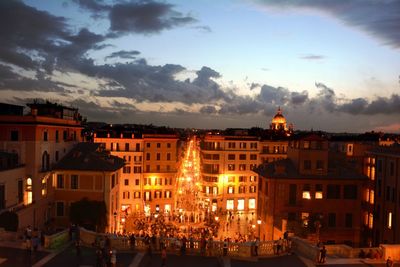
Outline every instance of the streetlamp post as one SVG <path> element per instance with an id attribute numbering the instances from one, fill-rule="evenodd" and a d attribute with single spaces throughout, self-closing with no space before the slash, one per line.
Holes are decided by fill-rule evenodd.
<path id="1" fill-rule="evenodd" d="M 262 223 L 261 219 L 259 219 L 257 220 L 258 228 L 258 238 L 261 239 L 260 237 L 260 233 L 261 223 Z"/>

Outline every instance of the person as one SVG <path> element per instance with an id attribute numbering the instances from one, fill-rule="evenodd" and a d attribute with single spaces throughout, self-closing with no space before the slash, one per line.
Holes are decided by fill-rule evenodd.
<path id="1" fill-rule="evenodd" d="M 326 255 L 327 251 L 325 247 L 326 246 L 322 246 L 321 250 L 320 251 L 320 258 L 319 263 L 325 263 L 326 261 Z"/>
<path id="2" fill-rule="evenodd" d="M 134 234 L 132 233 L 130 236 L 129 242 L 130 240 L 130 246 L 133 251 L 135 250 L 135 243 L 136 239 Z"/>
<path id="3" fill-rule="evenodd" d="M 283 243 L 282 238 L 279 238 L 278 242 L 277 243 L 277 255 L 281 255 L 280 254 L 282 247 Z"/>
<path id="4" fill-rule="evenodd" d="M 116 260 L 117 262 L 116 257 L 116 250 L 111 250 L 110 253 L 111 254 L 110 258 L 110 262 L 112 267 L 116 267 Z"/>
<path id="5" fill-rule="evenodd" d="M 226 238 L 224 239 L 223 248 L 223 256 L 227 256 L 228 250 L 228 242 Z"/>
<path id="6" fill-rule="evenodd" d="M 393 267 L 394 265 L 394 263 L 392 259 L 390 258 L 392 257 L 388 257 L 387 261 L 386 262 L 386 267 Z"/>
<path id="7" fill-rule="evenodd" d="M 256 238 L 254 244 L 254 250 L 255 256 L 258 256 L 258 250 L 259 242 L 258 238 Z"/>
<path id="8" fill-rule="evenodd" d="M 164 245 L 161 252 L 161 267 L 166 267 L 167 253 L 166 248 Z"/>

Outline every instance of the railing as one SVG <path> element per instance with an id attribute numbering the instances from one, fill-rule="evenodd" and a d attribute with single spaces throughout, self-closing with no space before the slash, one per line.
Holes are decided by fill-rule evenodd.
<path id="1" fill-rule="evenodd" d="M 83 244 L 87 246 L 93 246 L 101 239 L 108 237 L 112 248 L 119 250 L 132 250 L 133 247 L 130 242 L 128 236 L 117 236 L 110 234 L 102 234 L 89 231 L 83 228 L 80 228 L 80 238 Z M 186 253 L 193 255 L 218 256 L 223 256 L 224 241 L 212 241 L 210 243 L 207 239 L 202 248 L 202 242 L 199 240 L 187 240 L 186 245 Z M 172 254 L 181 252 L 181 247 L 177 243 L 177 238 L 157 238 L 153 240 L 150 240 L 150 244 L 146 244 L 145 237 L 136 237 L 134 246 L 137 251 L 147 251 L 150 246 L 153 251 L 160 251 L 160 245 L 164 244 L 168 253 Z M 237 243 L 233 242 L 227 242 L 227 256 L 234 257 L 252 257 L 255 252 L 255 246 L 254 242 Z M 264 241 L 259 243 L 258 252 L 258 256 L 267 256 L 274 255 L 274 241 Z"/>
<path id="2" fill-rule="evenodd" d="M 45 237 L 44 242 L 45 240 L 44 247 L 47 249 L 56 249 L 64 245 L 68 242 L 69 238 L 69 230 L 67 229 L 52 235 L 45 235 Z"/>

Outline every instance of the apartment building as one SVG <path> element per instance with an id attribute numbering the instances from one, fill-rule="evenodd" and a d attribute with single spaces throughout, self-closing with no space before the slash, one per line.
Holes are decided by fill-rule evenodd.
<path id="1" fill-rule="evenodd" d="M 400 205 L 400 146 L 395 144 L 391 146 L 381 146 L 373 148 L 367 152 L 365 159 L 365 165 L 364 172 L 374 184 L 374 188 L 369 193 L 365 195 L 365 200 L 369 202 L 371 207 L 369 213 L 364 213 L 364 218 L 365 222 L 369 221 L 368 227 L 372 234 L 372 244 L 377 245 L 384 243 L 394 244 L 400 242 L 400 233 L 399 229 L 400 221 L 399 215 Z"/>
<path id="2" fill-rule="evenodd" d="M 260 176 L 258 197 L 259 203 L 257 216 L 261 223 L 261 238 L 267 240 L 279 239 L 286 230 L 294 231 L 298 235 L 305 235 L 317 242 L 318 240 L 328 243 L 343 243 L 351 245 L 358 245 L 368 243 L 362 215 L 366 209 L 366 204 L 364 196 L 372 187 L 367 176 L 363 175 L 347 164 L 344 157 L 331 157 L 329 152 L 327 139 L 316 135 L 294 137 L 289 143 L 286 159 L 262 165 L 256 171 Z"/>
<path id="3" fill-rule="evenodd" d="M 24 227 L 30 225 L 39 227 L 51 219 L 51 200 L 47 195 L 48 190 L 51 186 L 49 182 L 51 167 L 70 151 L 73 146 L 82 140 L 81 133 L 82 128 L 81 124 L 82 118 L 78 112 L 78 110 L 60 105 L 47 102 L 45 103 L 33 103 L 27 104 L 29 111 L 24 115 L 24 107 L 20 106 L 5 104 L 0 104 L 0 122 L 1 126 L 0 137 L 0 151 L 15 154 L 19 165 L 23 166 L 24 170 L 19 170 L 17 176 L 19 189 L 22 186 L 24 192 L 23 202 L 21 196 L 18 200 L 18 207 L 17 211 L 19 218 L 19 227 Z M 12 207 L 9 205 L 14 205 L 15 200 L 7 200 L 6 207 Z M 4 178 L 7 179 L 16 179 L 14 178 Z"/>
<path id="4" fill-rule="evenodd" d="M 59 162 L 54 166 L 51 177 L 53 187 L 49 193 L 54 202 L 52 213 L 54 214 L 55 221 L 55 225 L 59 227 L 68 227 L 70 222 L 69 217 L 69 208 L 71 203 L 79 201 L 86 197 L 89 200 L 104 201 L 106 207 L 108 231 L 111 232 L 122 230 L 120 224 L 120 215 L 118 211 L 120 206 L 119 190 L 120 186 L 123 168 L 126 162 L 121 158 L 105 153 L 100 144 L 92 143 L 79 143 Z"/>
<path id="5" fill-rule="evenodd" d="M 103 147 L 113 155 L 121 158 L 125 160 L 125 165 L 122 173 L 119 194 L 120 203 L 119 212 L 119 216 L 122 223 L 132 213 L 149 215 L 161 212 L 170 213 L 174 206 L 174 199 L 178 159 L 178 135 L 166 133 L 145 133 L 131 129 L 127 129 L 115 128 L 116 129 L 99 130 L 94 135 L 94 143 L 101 143 Z"/>

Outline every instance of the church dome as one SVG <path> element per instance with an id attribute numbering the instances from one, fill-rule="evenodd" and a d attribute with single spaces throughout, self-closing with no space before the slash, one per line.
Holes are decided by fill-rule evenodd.
<path id="1" fill-rule="evenodd" d="M 287 130 L 286 123 L 286 118 L 282 115 L 282 111 L 279 106 L 276 114 L 273 118 L 271 122 L 271 129 L 274 130 Z"/>

